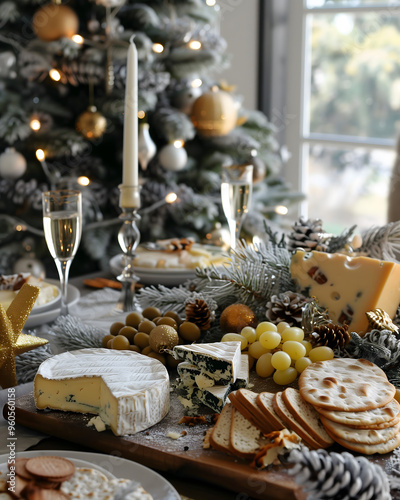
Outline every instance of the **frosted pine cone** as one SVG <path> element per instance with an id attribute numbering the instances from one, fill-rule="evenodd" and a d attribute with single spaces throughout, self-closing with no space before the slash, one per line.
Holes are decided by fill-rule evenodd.
<path id="1" fill-rule="evenodd" d="M 355 457 L 348 452 L 338 453 L 333 452 L 329 453 L 325 450 L 309 450 L 305 448 L 301 450 L 292 450 L 286 457 L 287 461 L 296 465 L 288 472 L 294 476 L 297 483 L 302 486 L 305 492 L 309 493 L 307 500 L 391 500 L 389 479 L 383 469 L 362 456 Z"/>
<path id="2" fill-rule="evenodd" d="M 322 221 L 319 219 L 308 219 L 306 222 L 302 217 L 293 225 L 293 230 L 288 237 L 288 251 L 294 251 L 299 248 L 311 251 L 312 250 L 327 251 L 328 245 L 324 242 L 326 239 L 325 234 L 326 234 L 322 227 Z"/>
<path id="3" fill-rule="evenodd" d="M 321 346 L 328 346 L 334 349 L 343 349 L 347 343 L 351 340 L 351 335 L 346 324 L 342 325 L 339 325 L 331 323 L 327 323 L 327 324 L 314 327 L 314 331 L 312 332 L 313 344 Z"/>
<path id="4" fill-rule="evenodd" d="M 278 295 L 273 295 L 270 300 L 266 305 L 266 318 L 273 323 L 278 323 L 282 321 L 289 323 L 292 326 L 300 326 L 302 321 L 302 309 L 309 299 L 302 295 L 294 292 L 285 292 Z"/>

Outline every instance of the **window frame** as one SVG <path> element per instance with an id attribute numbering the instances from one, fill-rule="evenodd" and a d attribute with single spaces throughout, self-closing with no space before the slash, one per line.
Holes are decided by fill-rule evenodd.
<path id="1" fill-rule="evenodd" d="M 383 4 L 367 4 L 356 6 L 337 5 L 326 7 L 306 7 L 306 0 L 288 0 L 287 4 L 286 35 L 286 70 L 284 74 L 280 70 L 286 81 L 286 86 L 282 84 L 280 89 L 276 90 L 270 85 L 269 107 L 263 109 L 274 124 L 273 103 L 284 103 L 280 111 L 284 130 L 280 132 L 279 140 L 281 144 L 287 146 L 290 156 L 284 168 L 284 175 L 292 190 L 304 193 L 306 197 L 299 205 L 296 216 L 308 217 L 307 201 L 307 194 L 308 176 L 307 167 L 310 145 L 317 144 L 326 146 L 349 147 L 362 147 L 366 149 L 378 149 L 395 151 L 396 139 L 384 139 L 369 137 L 357 137 L 342 135 L 310 133 L 308 120 L 309 114 L 307 95 L 309 95 L 310 73 L 311 65 L 306 65 L 307 52 L 310 46 L 311 26 L 312 15 L 347 12 L 384 12 L 390 9 L 400 16 L 400 2 Z M 274 40 L 270 38 L 270 43 L 269 47 L 260 39 L 260 51 L 274 50 Z M 266 12 L 270 15 L 274 8 L 274 4 L 281 0 L 267 0 L 273 9 L 264 9 L 264 27 L 266 22 Z M 273 63 L 271 68 L 264 67 L 259 70 L 268 74 L 270 82 L 275 69 Z M 274 62 L 274 57 L 263 58 Z M 264 101 L 259 101 L 261 105 L 266 99 L 264 94 Z M 271 26 L 267 30 L 271 34 Z"/>

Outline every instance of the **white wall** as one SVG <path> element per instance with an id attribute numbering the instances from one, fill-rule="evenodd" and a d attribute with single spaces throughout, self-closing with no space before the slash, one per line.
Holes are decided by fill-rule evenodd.
<path id="1" fill-rule="evenodd" d="M 258 24 L 259 0 L 217 0 L 221 10 L 221 34 L 226 40 L 228 45 L 227 52 L 231 57 L 231 64 L 230 68 L 221 74 L 221 78 L 226 80 L 229 85 L 236 85 L 235 93 L 243 97 L 243 106 L 249 109 L 257 109 L 257 90 L 258 68 Z"/>

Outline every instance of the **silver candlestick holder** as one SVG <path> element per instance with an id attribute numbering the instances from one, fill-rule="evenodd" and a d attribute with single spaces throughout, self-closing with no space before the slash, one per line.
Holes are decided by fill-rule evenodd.
<path id="1" fill-rule="evenodd" d="M 139 308 L 135 296 L 135 285 L 139 280 L 134 271 L 133 261 L 135 257 L 135 251 L 140 241 L 140 232 L 136 224 L 140 220 L 140 216 L 137 212 L 140 207 L 139 186 L 120 186 L 121 194 L 121 200 L 120 205 L 124 204 L 124 189 L 130 189 L 133 193 L 132 197 L 136 200 L 137 207 L 125 207 L 121 206 L 122 212 L 119 217 L 123 222 L 118 234 L 118 241 L 123 253 L 123 269 L 121 273 L 117 278 L 122 284 L 122 288 L 117 305 L 117 309 L 128 312 Z"/>

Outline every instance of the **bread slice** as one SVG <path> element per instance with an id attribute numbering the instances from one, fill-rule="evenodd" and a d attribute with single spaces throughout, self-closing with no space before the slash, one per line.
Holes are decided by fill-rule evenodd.
<path id="1" fill-rule="evenodd" d="M 223 408 L 213 429 L 209 437 L 211 446 L 215 449 L 225 452 L 230 452 L 230 435 L 232 412 L 232 405 L 228 402 Z"/>
<path id="2" fill-rule="evenodd" d="M 273 426 L 274 430 L 280 430 L 286 428 L 286 424 L 276 412 L 273 406 L 274 393 L 267 392 L 263 392 L 257 395 L 256 402 L 258 406 Z"/>
<path id="3" fill-rule="evenodd" d="M 268 443 L 268 442 L 262 435 L 259 429 L 254 425 L 237 410 L 233 406 L 232 413 L 230 435 L 230 440 L 229 445 L 231 453 L 242 458 L 252 459 L 260 449 Z"/>
<path id="4" fill-rule="evenodd" d="M 276 430 L 267 419 L 256 403 L 256 399 L 258 394 L 248 390 L 241 389 L 230 394 L 229 398 L 233 406 L 245 417 L 253 423 L 263 434 L 267 434 L 275 430 Z M 244 399 L 240 397 L 240 393 L 241 395 L 244 390 L 246 395 Z"/>
<path id="5" fill-rule="evenodd" d="M 334 444 L 334 442 L 325 429 L 319 417 L 318 413 L 311 404 L 305 401 L 301 396 L 299 391 L 295 388 L 287 387 L 282 393 L 283 402 L 293 416 L 302 427 L 306 431 L 324 448 L 328 447 Z"/>
<path id="6" fill-rule="evenodd" d="M 273 407 L 277 413 L 286 424 L 286 426 L 294 432 L 298 434 L 311 449 L 318 449 L 322 447 L 302 426 L 295 418 L 286 406 L 282 396 L 282 392 L 279 392 L 274 395 L 273 402 Z"/>

